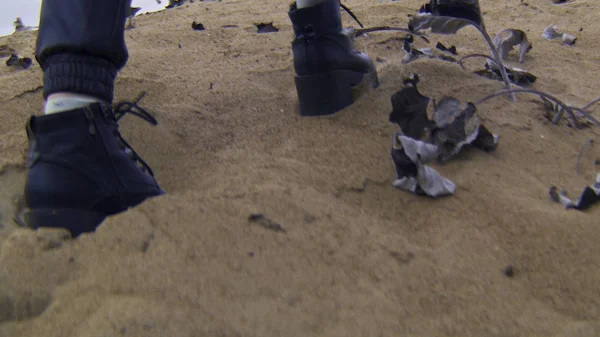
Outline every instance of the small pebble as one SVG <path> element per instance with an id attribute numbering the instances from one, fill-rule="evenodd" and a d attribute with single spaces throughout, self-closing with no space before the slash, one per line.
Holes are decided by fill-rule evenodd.
<path id="1" fill-rule="evenodd" d="M 195 21 L 193 21 L 192 25 L 192 29 L 197 31 L 201 31 L 205 30 L 205 28 L 202 23 L 198 23 Z"/>
<path id="2" fill-rule="evenodd" d="M 514 277 L 515 269 L 511 264 L 504 269 L 504 275 L 507 277 L 512 278 Z"/>

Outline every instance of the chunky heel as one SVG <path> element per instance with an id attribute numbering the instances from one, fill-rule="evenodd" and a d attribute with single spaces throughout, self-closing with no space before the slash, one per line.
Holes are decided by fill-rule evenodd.
<path id="1" fill-rule="evenodd" d="M 26 224 L 30 227 L 34 229 L 45 227 L 56 228 L 63 228 L 68 229 L 73 237 L 76 237 L 85 232 L 92 232 L 103 222 L 106 217 L 106 214 L 87 210 L 69 209 L 33 209 L 31 210 L 25 210 L 24 216 Z"/>
<path id="2" fill-rule="evenodd" d="M 299 99 L 300 113 L 303 116 L 322 116 L 331 115 L 351 105 L 365 87 L 369 88 L 374 88 L 378 86 L 377 74 L 375 70 L 369 73 L 364 73 L 347 70 L 340 70 L 331 72 L 306 76 L 295 76 L 295 82 Z"/>

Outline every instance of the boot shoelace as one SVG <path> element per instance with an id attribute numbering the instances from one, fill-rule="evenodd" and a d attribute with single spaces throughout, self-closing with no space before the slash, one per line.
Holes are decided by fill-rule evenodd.
<path id="1" fill-rule="evenodd" d="M 143 119 L 153 125 L 157 125 L 158 123 L 156 119 L 149 113 L 138 105 L 141 100 L 146 96 L 146 92 L 143 92 L 134 102 L 124 101 L 117 103 L 114 109 L 114 117 L 117 122 L 127 114 L 131 114 Z M 115 131 L 115 135 L 121 144 L 122 148 L 136 163 L 140 168 L 153 176 L 155 175 L 150 167 L 133 149 L 121 135 L 117 128 Z"/>
<path id="2" fill-rule="evenodd" d="M 363 24 L 359 20 L 355 14 L 346 6 L 342 4 L 340 0 L 340 7 L 356 21 L 360 28 L 355 31 L 354 38 L 368 33 L 380 31 L 398 31 L 406 33 L 410 36 L 418 36 L 423 39 L 428 43 L 429 43 L 426 37 L 427 35 L 423 33 L 411 31 L 410 29 L 398 27 L 383 26 L 368 28 L 364 28 Z"/>
<path id="3" fill-rule="evenodd" d="M 316 37 L 314 29 L 314 26 L 311 24 L 302 28 L 302 32 L 301 34 L 304 39 L 305 43 L 309 43 L 309 41 L 311 41 Z M 339 2 L 339 6 L 355 20 L 362 29 L 364 27 L 355 14 L 346 6 L 342 4 L 340 0 Z"/>
<path id="4" fill-rule="evenodd" d="M 340 1 L 340 7 L 352 17 L 357 23 L 361 28 L 365 28 L 364 27 L 360 21 L 358 19 L 354 13 L 347 7 L 343 4 L 342 5 L 341 0 Z"/>
<path id="5" fill-rule="evenodd" d="M 426 38 L 426 34 L 412 31 L 406 28 L 385 26 L 366 28 L 365 29 L 363 25 L 357 17 L 348 7 L 341 3 L 341 0 L 339 0 L 339 6 L 361 27 L 354 32 L 354 38 L 368 33 L 379 31 L 398 31 L 406 33 L 410 35 L 410 36 L 415 35 L 420 37 L 427 42 L 429 42 Z M 310 26 L 306 28 L 305 37 L 309 37 L 314 35 L 314 32 Z"/>

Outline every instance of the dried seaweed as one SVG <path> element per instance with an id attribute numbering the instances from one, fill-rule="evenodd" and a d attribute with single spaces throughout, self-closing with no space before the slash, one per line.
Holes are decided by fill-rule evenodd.
<path id="1" fill-rule="evenodd" d="M 403 89 L 393 94 L 391 98 L 392 110 L 389 117 L 389 122 L 398 124 L 405 135 L 415 139 L 420 139 L 424 136 L 424 132 L 433 127 L 433 123 L 428 119 L 427 112 L 427 108 L 430 102 L 430 98 L 421 94 L 417 87 L 419 80 L 419 76 L 415 74 L 404 80 L 405 85 Z"/>
<path id="2" fill-rule="evenodd" d="M 414 32 L 430 29 L 432 33 L 441 34 L 455 34 L 461 29 L 470 25 L 479 30 L 488 44 L 496 62 L 500 65 L 500 71 L 507 90 L 511 88 L 511 84 L 502 59 L 485 28 L 478 0 L 447 0 L 443 1 L 437 0 L 431 0 L 430 3 L 422 6 L 418 14 L 411 19 L 409 23 L 409 29 Z M 513 94 L 513 100 L 516 101 L 516 97 Z"/>
<path id="3" fill-rule="evenodd" d="M 465 71 L 464 61 L 471 58 L 485 58 L 488 62 L 484 65 L 484 69 L 478 70 L 474 72 L 475 74 L 496 80 L 503 81 L 502 76 L 500 71 L 496 65 L 495 60 L 489 56 L 484 54 L 471 54 L 463 57 L 457 61 L 460 67 Z M 511 82 L 520 86 L 526 86 L 532 84 L 537 80 L 536 76 L 520 68 L 505 66 L 505 70 Z"/>
<path id="4" fill-rule="evenodd" d="M 509 66 L 505 66 L 505 70 L 508 75 L 510 82 L 520 86 L 527 86 L 532 84 L 536 82 L 537 78 L 536 76 L 522 69 L 518 68 L 514 68 Z M 483 69 L 473 72 L 478 75 L 497 80 L 502 81 L 501 73 L 494 63 L 494 66 L 490 66 L 490 64 L 486 63 Z"/>
<path id="5" fill-rule="evenodd" d="M 486 151 L 494 150 L 498 142 L 498 137 L 489 132 L 484 126 L 480 124 L 476 106 L 470 102 L 463 108 L 458 100 L 452 97 L 443 97 L 434 107 L 434 113 L 430 121 L 427 115 L 427 109 L 430 99 L 419 92 L 417 86 L 419 79 L 417 74 L 405 80 L 405 86 L 392 96 L 392 105 L 393 109 L 388 120 L 399 125 L 404 135 L 417 140 L 428 138 L 427 142 L 436 146 L 438 152 L 437 156 L 439 161 L 444 162 L 456 155 L 466 145 L 473 145 Z"/>
<path id="6" fill-rule="evenodd" d="M 568 197 L 567 191 L 563 190 L 559 191 L 556 186 L 550 186 L 549 193 L 551 200 L 555 202 L 560 203 L 568 209 L 574 209 L 582 211 L 589 209 L 591 206 L 600 202 L 600 174 L 598 174 L 594 183 L 590 186 L 586 187 L 579 197 L 577 201 L 575 201 Z"/>
<path id="7" fill-rule="evenodd" d="M 521 30 L 515 29 L 506 29 L 497 34 L 495 38 L 493 39 L 493 43 L 502 58 L 505 59 L 515 46 L 519 45 L 519 63 L 523 63 L 526 52 L 527 53 L 531 50 L 533 46 L 528 40 L 526 33 Z"/>
<path id="8" fill-rule="evenodd" d="M 546 99 L 561 108 L 555 115 L 552 120 L 553 124 L 558 124 L 560 121 L 564 112 L 567 112 L 571 120 L 574 127 L 578 129 L 581 128 L 580 124 L 574 112 L 576 110 L 599 127 L 600 123 L 597 119 L 581 109 L 575 108 L 566 104 L 562 101 L 547 93 L 531 89 L 519 88 L 517 89 L 505 90 L 494 93 L 479 100 L 475 105 L 479 105 L 492 98 L 504 95 L 508 95 L 518 93 L 528 93 L 536 95 L 543 99 Z"/>
<path id="9" fill-rule="evenodd" d="M 467 70 L 466 69 L 463 62 L 468 59 L 473 58 L 484 58 L 493 62 L 495 61 L 491 56 L 483 54 L 469 54 L 459 59 L 457 62 L 462 69 L 465 70 Z"/>
<path id="10" fill-rule="evenodd" d="M 442 51 L 447 52 L 448 52 L 454 55 L 458 55 L 456 46 L 447 47 L 443 44 L 440 42 L 439 41 L 436 45 L 436 48 Z"/>
<path id="11" fill-rule="evenodd" d="M 396 168 L 397 177 L 393 184 L 394 187 L 413 193 L 420 196 L 440 197 L 454 194 L 456 190 L 456 185 L 448 179 L 443 177 L 434 169 L 424 164 L 436 158 L 438 151 L 435 145 L 416 140 L 401 134 L 395 134 L 391 154 L 392 160 Z"/>
<path id="12" fill-rule="evenodd" d="M 545 107 L 546 111 L 553 114 L 550 118 L 553 122 L 557 125 L 565 111 L 564 107 L 558 104 L 554 101 L 551 101 L 540 95 L 541 100 L 541 104 Z M 589 107 L 589 103 L 585 108 L 579 108 L 572 105 L 564 104 L 573 111 L 573 114 L 576 120 L 580 120 L 578 117 L 584 118 L 591 123 L 595 124 L 600 126 L 600 121 L 599 121 L 585 110 L 584 109 Z M 587 126 L 580 123 L 579 127 Z"/>
<path id="13" fill-rule="evenodd" d="M 404 40 L 403 49 L 407 52 L 402 61 L 402 63 L 406 64 L 415 61 L 424 57 L 431 59 L 438 59 L 449 62 L 457 63 L 456 59 L 448 55 L 441 53 L 435 53 L 434 49 L 428 48 L 419 49 L 413 46 L 414 39 L 412 35 L 405 37 Z M 445 46 L 440 47 L 440 43 L 438 43 L 437 50 L 442 50 Z M 455 47 L 453 46 L 455 52 Z M 446 50 L 449 52 L 451 50 Z"/>
<path id="14" fill-rule="evenodd" d="M 543 38 L 549 40 L 561 39 L 563 44 L 573 45 L 577 41 L 577 37 L 574 36 L 567 33 L 560 32 L 557 25 L 549 25 L 544 31 L 542 35 Z"/>
<path id="15" fill-rule="evenodd" d="M 443 177 L 434 169 L 425 165 L 429 161 L 436 160 L 444 162 L 452 158 L 468 144 L 486 151 L 493 151 L 498 145 L 498 136 L 494 135 L 484 126 L 480 124 L 474 104 L 468 102 L 466 108 L 462 108 L 460 102 L 452 97 L 443 97 L 438 104 L 434 104 L 435 112 L 431 121 L 426 114 L 430 98 L 423 95 L 418 91 L 419 75 L 412 75 L 403 81 L 404 87 L 392 96 L 392 111 L 389 118 L 390 122 L 398 124 L 402 132 L 394 135 L 391 156 L 396 169 L 397 177 L 393 184 L 397 188 L 419 195 L 424 195 L 432 197 L 451 195 L 455 193 L 456 185 L 451 181 Z"/>

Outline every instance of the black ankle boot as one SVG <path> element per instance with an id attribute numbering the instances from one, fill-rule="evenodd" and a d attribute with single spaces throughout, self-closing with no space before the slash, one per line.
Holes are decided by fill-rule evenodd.
<path id="1" fill-rule="evenodd" d="M 82 233 L 94 231 L 106 217 L 123 211 L 139 204 L 148 198 L 161 195 L 165 193 L 156 183 L 151 169 L 126 142 L 119 133 L 117 119 L 110 104 L 96 103 L 84 108 L 38 117 L 32 117 L 27 126 L 30 143 L 27 180 L 25 188 L 25 219 L 28 225 L 34 229 L 42 227 L 56 227 L 69 229 L 74 238 Z"/>
<path id="2" fill-rule="evenodd" d="M 378 81 L 376 69 L 368 54 L 357 51 L 351 38 L 342 29 L 340 5 L 339 0 L 327 0 L 323 3 L 309 8 L 297 9 L 295 4 L 292 4 L 288 13 L 293 25 L 295 37 L 292 43 L 296 75 L 295 80 L 299 100 L 301 116 L 320 116 L 333 114 L 352 104 L 354 100 L 353 93 L 365 86 L 374 88 L 378 86 Z"/>

